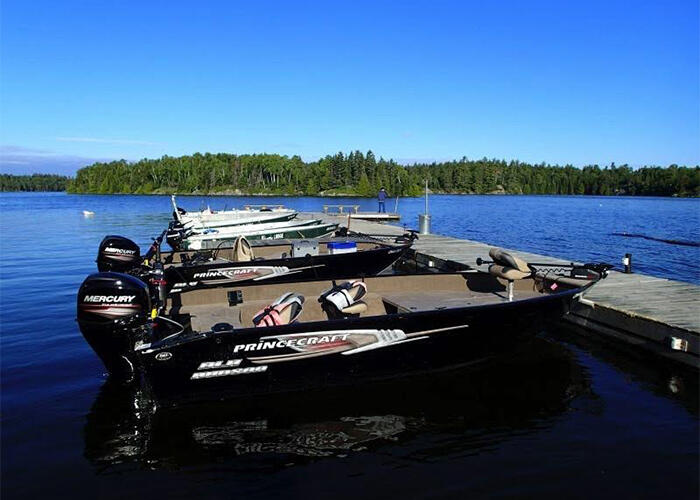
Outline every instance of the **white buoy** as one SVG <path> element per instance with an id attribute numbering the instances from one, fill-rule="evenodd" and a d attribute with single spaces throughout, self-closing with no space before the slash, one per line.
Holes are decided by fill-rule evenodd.
<path id="1" fill-rule="evenodd" d="M 84 217 L 91 217 L 95 215 L 95 213 L 91 211 L 85 210 L 83 210 L 83 213 Z"/>

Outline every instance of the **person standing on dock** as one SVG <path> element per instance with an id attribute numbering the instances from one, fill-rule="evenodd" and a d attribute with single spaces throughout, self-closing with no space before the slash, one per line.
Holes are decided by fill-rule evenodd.
<path id="1" fill-rule="evenodd" d="M 386 213 L 385 206 L 385 201 L 388 196 L 388 194 L 384 187 L 381 187 L 378 193 L 378 206 L 379 204 L 378 212 L 381 213 Z"/>

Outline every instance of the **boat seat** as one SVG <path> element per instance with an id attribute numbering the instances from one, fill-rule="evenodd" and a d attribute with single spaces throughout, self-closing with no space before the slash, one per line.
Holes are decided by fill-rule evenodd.
<path id="1" fill-rule="evenodd" d="M 490 274 L 510 281 L 528 278 L 532 276 L 532 271 L 529 266 L 524 260 L 512 255 L 500 248 L 491 248 L 488 255 L 493 259 L 493 263 L 488 268 Z"/>
<path id="2" fill-rule="evenodd" d="M 491 275 L 507 280 L 508 284 L 507 288 L 508 298 L 509 302 L 513 300 L 513 284 L 514 280 L 520 280 L 532 277 L 533 273 L 528 264 L 521 259 L 512 255 L 500 248 L 491 248 L 488 255 L 493 259 L 493 263 L 489 265 L 488 270 Z"/>
<path id="3" fill-rule="evenodd" d="M 353 281 L 336 284 L 330 289 L 323 293 L 318 299 L 323 309 L 326 313 L 329 319 L 356 317 L 363 313 L 367 312 L 368 306 L 366 302 L 362 300 L 367 294 L 367 285 L 362 281 Z"/>
<path id="4" fill-rule="evenodd" d="M 510 281 L 524 279 L 530 277 L 532 273 L 526 273 L 514 268 L 497 264 L 491 264 L 488 269 L 489 273 L 497 277 Z"/>
<path id="5" fill-rule="evenodd" d="M 256 327 L 262 327 L 286 325 L 295 322 L 300 316 L 303 310 L 304 296 L 293 293 L 287 293 L 276 299 L 273 303 L 261 310 L 254 316 L 252 321 Z"/>
<path id="6" fill-rule="evenodd" d="M 240 235 L 235 241 L 233 248 L 233 261 L 238 262 L 246 262 L 253 261 L 255 257 L 254 256 L 252 248 L 250 244 L 246 238 Z"/>

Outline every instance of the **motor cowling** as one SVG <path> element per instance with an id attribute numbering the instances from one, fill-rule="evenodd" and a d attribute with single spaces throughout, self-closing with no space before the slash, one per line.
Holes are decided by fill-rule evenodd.
<path id="1" fill-rule="evenodd" d="M 136 243 L 129 239 L 118 235 L 109 235 L 104 238 L 100 244 L 97 259 L 97 266 L 99 271 L 104 272 L 108 271 L 121 272 L 130 270 L 139 266 L 141 262 L 140 248 Z"/>
<path id="2" fill-rule="evenodd" d="M 145 331 L 151 309 L 151 302 L 148 286 L 142 281 L 130 275 L 112 272 L 99 272 L 86 277 L 79 290 L 77 300 L 77 321 L 84 337 L 103 362 L 110 374 L 123 378 L 130 378 L 133 374 L 134 367 L 127 357 L 132 351 L 138 334 Z"/>
<path id="3" fill-rule="evenodd" d="M 180 245 L 185 236 L 185 230 L 183 225 L 177 222 L 174 223 L 170 222 L 168 230 L 165 236 L 166 241 L 170 247 L 174 250 L 178 251 L 180 249 Z"/>

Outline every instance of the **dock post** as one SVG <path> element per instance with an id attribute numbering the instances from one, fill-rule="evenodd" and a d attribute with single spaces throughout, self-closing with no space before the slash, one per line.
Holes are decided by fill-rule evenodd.
<path id="1" fill-rule="evenodd" d="M 419 233 L 424 235 L 429 234 L 430 234 L 430 215 L 426 214 L 419 214 Z"/>
<path id="2" fill-rule="evenodd" d="M 624 273 L 629 274 L 633 273 L 632 272 L 632 254 L 627 252 L 622 260 L 622 262 L 624 266 Z"/>
<path id="3" fill-rule="evenodd" d="M 430 226 L 431 218 L 429 214 L 428 205 L 428 181 L 426 178 L 425 185 L 425 214 L 419 214 L 419 234 L 430 234 Z"/>

